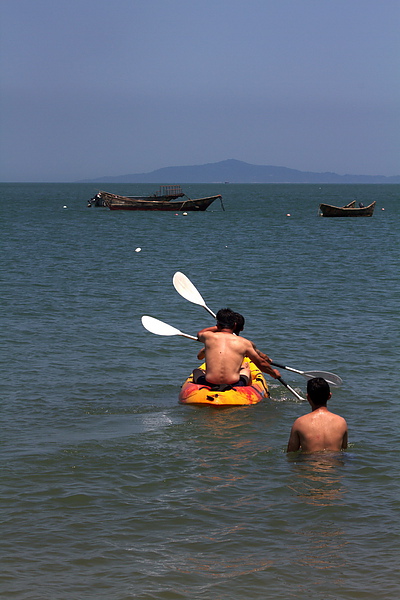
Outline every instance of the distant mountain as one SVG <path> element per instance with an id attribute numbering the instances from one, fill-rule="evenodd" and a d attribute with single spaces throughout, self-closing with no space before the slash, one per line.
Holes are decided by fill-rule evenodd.
<path id="1" fill-rule="evenodd" d="M 215 183 L 219 182 L 240 183 L 378 183 L 400 183 L 400 176 L 387 177 L 383 176 L 348 175 L 339 175 L 332 172 L 318 173 L 301 171 L 284 167 L 255 165 L 233 159 L 229 159 L 220 162 L 189 166 L 167 167 L 161 168 L 151 172 L 117 176 L 109 176 L 81 181 L 87 183 L 153 183 L 158 184 L 181 183 Z"/>

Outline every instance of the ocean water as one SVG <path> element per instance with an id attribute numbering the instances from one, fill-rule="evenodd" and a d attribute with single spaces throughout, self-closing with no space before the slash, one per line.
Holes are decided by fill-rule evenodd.
<path id="1" fill-rule="evenodd" d="M 400 596 L 399 383 L 399 249 L 400 185 L 184 185 L 191 198 L 222 193 L 225 211 L 215 202 L 207 212 L 182 214 L 113 212 L 85 206 L 98 187 L 87 184 L 1 184 L 1 308 L 2 315 L 1 408 L 2 442 L 0 591 L 4 600 L 202 600 L 302 600 L 392 600 Z M 205 310 L 180 298 L 171 284 L 175 270 L 186 273 L 214 311 L 227 305 L 246 316 L 245 335 L 277 361 L 298 369 L 334 371 L 344 379 L 342 388 L 334 388 L 329 408 L 347 418 L 350 447 L 341 454 L 286 455 L 286 446 L 292 422 L 310 409 L 277 381 L 269 379 L 271 398 L 255 406 L 219 410 L 178 405 L 179 386 L 197 363 L 198 344 L 185 338 L 155 336 L 143 329 L 139 318 L 147 313 L 191 334 L 213 322 Z M 319 202 L 342 205 L 354 199 L 366 204 L 378 200 L 372 219 L 329 219 L 318 217 Z M 156 185 L 108 185 L 108 191 L 127 194 L 152 193 Z M 304 396 L 306 379 L 282 370 L 283 377 Z"/>

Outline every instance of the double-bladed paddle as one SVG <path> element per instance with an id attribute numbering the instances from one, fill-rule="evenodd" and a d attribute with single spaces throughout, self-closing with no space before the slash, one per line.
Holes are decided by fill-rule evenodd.
<path id="1" fill-rule="evenodd" d="M 337 375 L 333 373 L 322 371 L 308 371 L 306 372 L 289 367 L 275 362 L 271 362 L 271 364 L 280 368 L 299 374 L 308 379 L 315 378 L 321 378 L 325 379 L 328 383 L 333 386 L 339 386 L 343 383 L 341 378 Z"/>
<path id="2" fill-rule="evenodd" d="M 185 337 L 194 340 L 198 341 L 198 338 L 185 333 L 174 327 L 153 317 L 145 315 L 141 317 L 142 324 L 144 328 L 152 333 L 157 335 L 172 336 L 176 335 Z M 304 401 L 304 399 L 280 377 L 276 379 L 278 379 L 298 400 Z"/>
<path id="3" fill-rule="evenodd" d="M 173 277 L 173 285 L 178 293 L 187 300 L 204 308 L 215 318 L 216 316 L 214 312 L 207 306 L 203 298 L 197 289 L 187 276 L 180 272 L 176 272 Z M 271 362 L 272 365 L 301 375 L 307 379 L 318 377 L 324 378 L 330 385 L 339 386 L 342 384 L 342 379 L 336 374 L 324 371 L 303 371 L 286 366 L 275 362 Z"/>

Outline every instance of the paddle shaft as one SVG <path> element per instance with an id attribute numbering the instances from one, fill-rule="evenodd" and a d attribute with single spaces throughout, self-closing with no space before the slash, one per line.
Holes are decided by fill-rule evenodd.
<path id="1" fill-rule="evenodd" d="M 271 364 L 278 367 L 300 375 L 308 379 L 319 377 L 323 378 L 331 385 L 336 386 L 340 386 L 343 382 L 341 378 L 336 374 L 324 371 L 309 371 L 305 372 L 288 366 L 286 366 L 276 362 L 271 362 Z"/>
<path id="2" fill-rule="evenodd" d="M 298 394 L 295 390 L 282 379 L 282 377 L 278 377 L 277 379 L 294 395 L 297 399 L 301 401 L 305 401 L 305 399 Z"/>
<path id="3" fill-rule="evenodd" d="M 198 338 L 189 334 L 188 334 L 181 332 L 181 333 L 177 335 L 179 335 L 195 341 L 198 341 Z"/>
<path id="4" fill-rule="evenodd" d="M 203 309 L 204 307 L 208 313 L 209 311 L 209 314 L 215 318 L 216 318 L 216 314 L 206 305 L 203 305 Z"/>

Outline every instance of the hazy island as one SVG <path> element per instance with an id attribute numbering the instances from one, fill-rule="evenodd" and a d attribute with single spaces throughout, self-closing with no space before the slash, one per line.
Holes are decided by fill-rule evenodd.
<path id="1" fill-rule="evenodd" d="M 320 184 L 327 183 L 338 184 L 342 183 L 389 184 L 400 184 L 400 175 L 388 177 L 384 176 L 350 175 L 351 174 L 341 175 L 331 172 L 320 173 L 303 171 L 277 166 L 271 166 L 255 165 L 234 159 L 200 165 L 165 167 L 146 173 L 129 174 L 116 176 L 105 176 L 97 178 L 82 180 L 78 183 L 153 183 L 157 184 L 180 183 L 280 183 L 316 183 Z"/>

